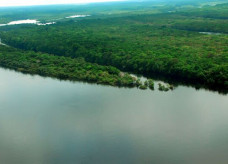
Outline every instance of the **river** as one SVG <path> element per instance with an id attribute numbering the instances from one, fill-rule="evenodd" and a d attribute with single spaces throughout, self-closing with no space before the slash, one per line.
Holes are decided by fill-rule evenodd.
<path id="1" fill-rule="evenodd" d="M 194 88 L 181 86 L 177 88 L 173 91 L 165 92 L 124 88 L 118 88 L 77 82 L 61 81 L 54 79 L 28 75 L 23 74 L 0 68 L 0 163 L 7 164 L 108 164 L 168 164 L 228 164 L 228 96 L 204 90 L 195 90 Z"/>

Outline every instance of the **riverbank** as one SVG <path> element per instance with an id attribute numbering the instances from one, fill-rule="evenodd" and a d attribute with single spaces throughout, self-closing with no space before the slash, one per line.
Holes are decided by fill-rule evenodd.
<path id="1" fill-rule="evenodd" d="M 227 131 L 223 130 L 228 126 L 227 112 L 228 102 L 228 96 L 204 90 L 196 90 L 191 87 L 180 86 L 173 91 L 164 93 L 157 90 L 153 91 L 148 90 L 142 91 L 136 88 L 129 89 L 125 88 L 107 87 L 100 85 L 92 85 L 87 83 L 63 81 L 56 79 L 27 75 L 12 71 L 0 68 L 0 110 L 1 129 L 3 131 L 0 135 L 0 155 L 6 155 L 0 158 L 0 163 L 16 163 L 15 159 L 23 164 L 32 163 L 46 163 L 54 164 L 63 161 L 62 163 L 95 163 L 110 163 L 110 156 L 114 164 L 123 162 L 128 163 L 142 163 L 142 159 L 146 159 L 152 163 L 173 163 L 177 164 L 188 163 L 192 163 L 209 164 L 202 162 L 206 158 L 205 156 L 211 157 L 211 164 L 220 161 L 225 162 L 228 157 L 224 151 L 224 148 L 228 147 Z M 212 137 L 204 137 L 209 134 L 217 134 Z M 157 161 L 153 161 L 155 156 L 158 156 Z"/>
<path id="2" fill-rule="evenodd" d="M 186 84 L 179 84 L 174 81 L 166 81 L 166 79 L 158 78 L 159 79 L 155 78 L 156 82 L 156 87 L 154 81 L 148 77 L 146 78 L 141 78 L 137 76 L 130 74 L 122 72 L 118 69 L 114 67 L 110 66 L 104 66 L 93 63 L 86 62 L 83 58 L 74 58 L 59 56 L 37 52 L 20 50 L 6 45 L 7 46 L 0 46 L 0 66 L 5 68 L 12 69 L 16 71 L 28 74 L 35 74 L 46 77 L 51 77 L 56 78 L 61 80 L 80 81 L 97 84 L 108 85 L 118 87 L 138 88 L 142 90 L 150 89 L 152 90 L 157 89 L 163 91 L 173 90 L 176 86 Z M 226 90 L 222 90 L 214 88 L 207 88 L 206 86 L 196 85 L 190 85 L 196 89 L 203 88 L 215 91 L 217 91 L 222 94 L 227 94 Z M 160 86 L 161 79 L 163 80 Z M 173 83 L 175 85 L 169 85 Z"/>
<path id="3" fill-rule="evenodd" d="M 0 46 L 0 66 L 11 69 L 13 69 L 20 72 L 32 74 L 37 74 L 43 76 L 47 76 L 56 78 L 61 79 L 75 81 L 83 81 L 93 83 L 122 87 L 136 87 L 137 85 L 136 83 L 137 79 L 126 73 L 122 73 L 121 71 L 114 67 L 108 66 L 103 66 L 96 64 L 85 62 L 83 58 L 74 59 L 67 57 L 61 57 L 48 54 L 41 53 L 37 53 L 32 51 L 24 51 L 10 47 Z"/>

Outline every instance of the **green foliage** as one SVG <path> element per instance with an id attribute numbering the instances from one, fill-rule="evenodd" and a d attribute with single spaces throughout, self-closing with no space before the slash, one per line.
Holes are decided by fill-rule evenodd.
<path id="1" fill-rule="evenodd" d="M 154 90 L 154 81 L 151 79 L 149 79 L 148 82 L 148 87 L 152 90 Z"/>
<path id="2" fill-rule="evenodd" d="M 137 88 L 138 87 L 142 85 L 142 83 L 139 78 L 138 80 L 137 78 L 136 83 Z"/>
<path id="3" fill-rule="evenodd" d="M 62 57 L 54 56 L 49 54 L 37 53 L 30 51 L 24 51 L 4 46 L 0 46 L 0 66 L 17 70 L 24 73 L 37 74 L 44 76 L 48 76 L 57 78 L 62 79 L 66 79 L 74 81 L 83 81 L 95 83 L 99 84 L 103 84 L 115 86 L 128 87 L 134 87 L 136 79 L 127 74 L 121 74 L 120 70 L 110 66 L 101 66 L 97 64 L 93 64 L 91 63 L 85 62 L 83 58 L 74 59 L 67 57 Z"/>
<path id="4" fill-rule="evenodd" d="M 159 90 L 161 91 L 165 91 L 165 92 L 169 91 L 169 87 L 164 85 L 160 83 L 159 84 Z"/>
<path id="5" fill-rule="evenodd" d="M 170 90 L 174 90 L 174 86 L 169 84 L 168 87 Z"/>
<path id="6" fill-rule="evenodd" d="M 174 12 L 167 13 L 168 6 L 159 8 L 157 14 L 145 13 L 146 9 L 142 9 L 141 14 L 131 14 L 129 11 L 127 16 L 124 14 L 111 15 L 107 16 L 99 15 L 86 19 L 79 19 L 76 21 L 61 21 L 54 25 L 48 26 L 25 25 L 6 27 L 0 27 L 1 30 L 0 35 L 3 41 L 12 46 L 25 50 L 29 50 L 73 58 L 82 58 L 91 63 L 95 63 L 108 66 L 107 71 L 110 74 L 118 74 L 118 70 L 113 67 L 115 67 L 126 72 L 131 72 L 144 75 L 155 76 L 157 75 L 170 78 L 177 81 L 203 85 L 213 88 L 220 88 L 223 90 L 228 90 L 228 37 L 227 33 L 228 25 L 228 21 L 224 12 L 217 11 L 227 11 L 228 5 L 224 4 L 211 7 L 206 6 L 199 9 L 191 7 L 187 9 L 183 8 Z M 143 86 L 139 81 L 130 80 L 114 81 L 103 80 L 106 82 L 115 85 L 121 85 L 127 83 L 128 85 Z M 217 32 L 222 33 L 219 35 L 209 35 L 198 32 Z M 150 86 L 148 87 L 153 88 L 152 82 Z"/>
<path id="7" fill-rule="evenodd" d="M 142 83 L 139 87 L 139 89 L 144 90 L 148 89 L 147 88 L 147 85 L 144 84 L 143 86 Z"/>

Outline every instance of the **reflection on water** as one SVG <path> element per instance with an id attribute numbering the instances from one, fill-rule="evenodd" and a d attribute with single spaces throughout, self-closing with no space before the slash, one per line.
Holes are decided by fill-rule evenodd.
<path id="1" fill-rule="evenodd" d="M 171 92 L 150 91 L 150 90 L 143 91 L 136 89 L 121 89 L 112 87 L 79 83 L 74 83 L 35 76 L 25 75 L 11 71 L 0 69 L 0 163 L 7 164 L 23 163 L 24 164 L 43 163 L 53 164 L 86 163 L 96 163 L 100 164 L 115 163 L 124 163 L 186 164 L 228 164 L 228 97 L 207 91 L 203 90 L 197 91 L 191 88 L 183 87 L 179 87 L 175 90 Z"/>

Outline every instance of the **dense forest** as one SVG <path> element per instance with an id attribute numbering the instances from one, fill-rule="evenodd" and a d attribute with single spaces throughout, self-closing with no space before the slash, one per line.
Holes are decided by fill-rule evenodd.
<path id="1" fill-rule="evenodd" d="M 0 64 L 1 66 L 25 73 L 34 74 L 38 74 L 42 76 L 45 76 L 74 81 L 82 81 L 101 84 L 124 87 L 134 87 L 139 85 L 142 83 L 135 78 L 126 73 L 123 73 L 119 70 L 113 67 L 109 66 L 101 66 L 97 64 L 88 63 L 82 58 L 73 59 L 66 57 L 60 57 L 49 54 L 40 53 L 36 53 L 31 51 L 24 51 L 13 48 L 2 46 L 0 44 Z"/>
<path id="2" fill-rule="evenodd" d="M 64 67 L 65 72 L 72 67 L 74 62 L 82 62 L 96 68 L 92 73 L 95 77 L 91 79 L 84 77 L 78 78 L 79 80 L 98 81 L 105 84 L 116 85 L 121 82 L 126 86 L 134 85 L 132 80 L 128 75 L 122 82 L 118 75 L 120 71 L 130 72 L 154 78 L 158 76 L 164 78 L 168 78 L 178 82 L 189 84 L 198 85 L 226 92 L 228 89 L 228 17 L 227 19 L 228 4 L 219 4 L 214 6 L 192 7 L 172 7 L 166 6 L 158 7 L 154 10 L 147 8 L 139 12 L 125 12 L 125 14 L 120 14 L 120 10 L 115 14 L 104 17 L 101 13 L 84 19 L 80 18 L 67 20 L 62 20 L 53 25 L 47 26 L 26 25 L 8 26 L 0 27 L 0 36 L 4 42 L 9 45 L 28 52 L 28 54 L 33 51 L 38 53 L 35 55 L 28 55 L 27 61 L 32 62 L 31 56 L 36 61 L 39 56 L 52 62 L 42 65 L 41 70 L 50 69 L 49 65 L 56 60 L 62 63 L 62 59 L 69 62 L 63 62 L 69 66 Z M 108 80 L 99 79 L 99 74 L 95 71 L 106 68 L 112 70 L 109 77 Z M 20 67 L 16 63 L 12 63 L 20 56 L 9 55 L 10 61 L 6 58 L 0 59 L 6 63 L 11 62 L 11 66 Z M 30 68 L 34 63 L 30 63 L 25 70 Z M 78 72 L 69 72 L 72 74 L 77 74 L 84 75 Z M 176 10 L 164 10 L 172 8 Z M 62 56 L 57 58 L 53 55 Z M 45 52 L 45 56 L 40 55 Z M 52 73 L 57 73 L 58 69 Z M 48 54 L 54 54 L 49 57 Z M 119 78 L 113 78 L 114 75 Z"/>
<path id="3" fill-rule="evenodd" d="M 141 14 L 164 13 L 164 12 L 180 10 L 186 11 L 186 9 L 190 9 L 190 13 L 194 8 L 201 6 L 212 5 L 226 2 L 228 0 L 168 0 L 170 1 L 164 0 L 153 0 L 155 1 L 147 0 L 141 0 L 139 1 L 135 0 L 127 1 L 113 2 L 98 4 L 100 3 L 95 3 L 88 5 L 58 5 L 36 6 L 28 7 L 24 6 L 24 7 L 0 8 L 0 24 L 6 23 L 10 21 L 25 19 L 38 19 L 42 21 L 48 21 L 62 18 L 66 17 L 70 15 L 79 14 L 86 14 L 93 15 L 93 17 L 116 17 L 130 15 Z M 216 12 L 220 12 L 221 14 L 226 15 L 225 9 L 221 11 L 217 11 L 217 9 L 213 8 L 214 11 L 212 13 Z"/>

